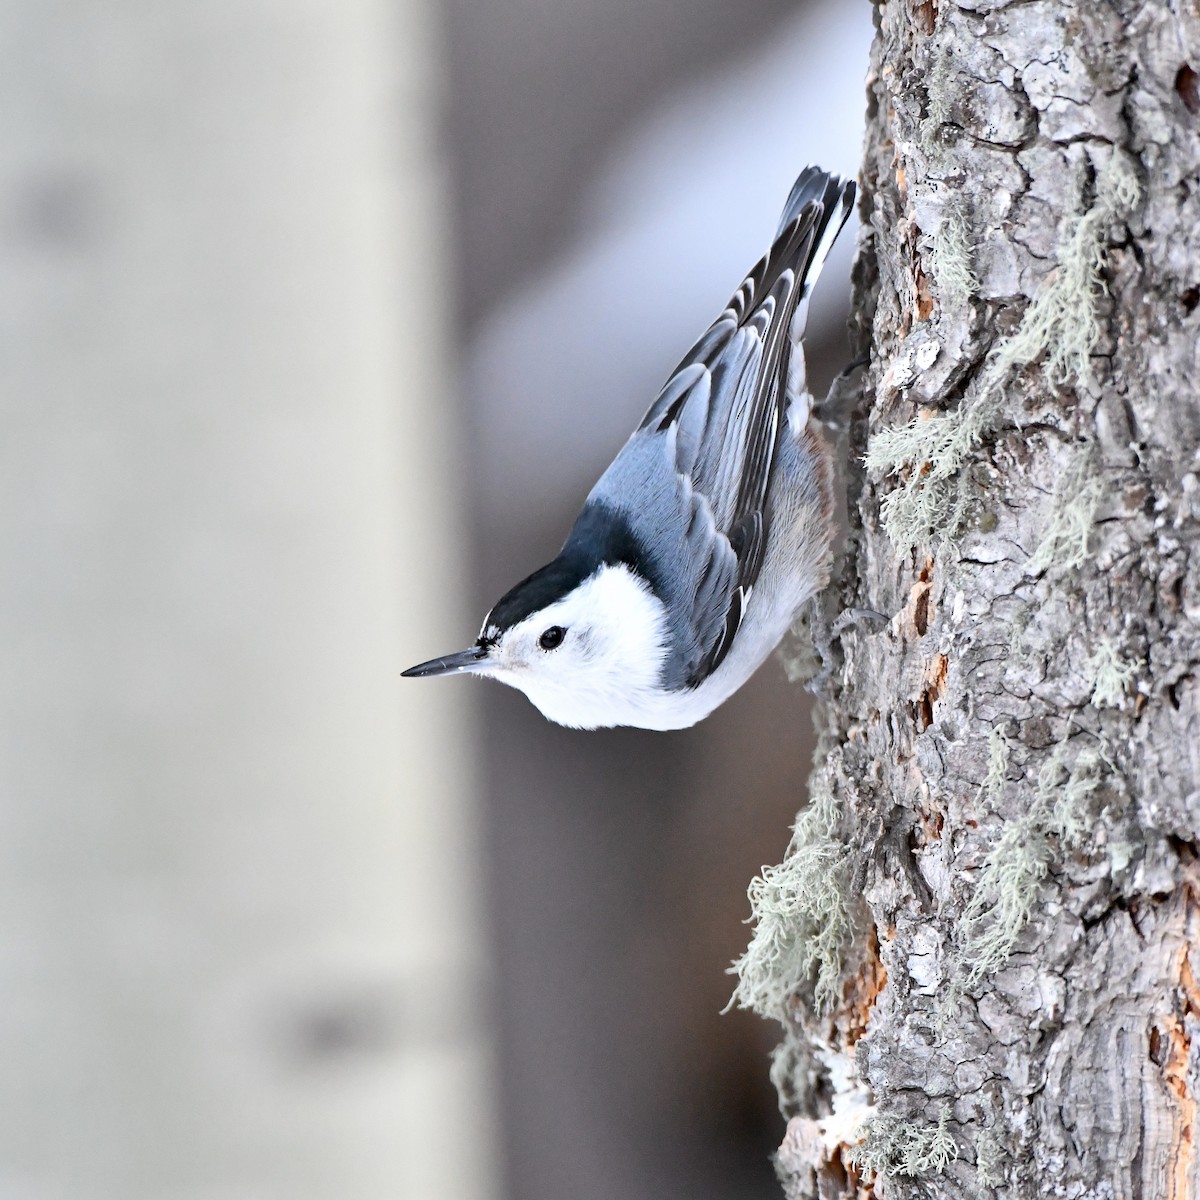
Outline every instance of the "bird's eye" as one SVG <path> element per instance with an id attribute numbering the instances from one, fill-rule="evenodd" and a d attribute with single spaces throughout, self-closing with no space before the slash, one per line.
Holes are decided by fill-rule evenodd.
<path id="1" fill-rule="evenodd" d="M 559 626 L 550 626 L 539 636 L 538 643 L 541 648 L 546 651 L 554 650 L 562 643 L 566 632 L 564 628 Z"/>

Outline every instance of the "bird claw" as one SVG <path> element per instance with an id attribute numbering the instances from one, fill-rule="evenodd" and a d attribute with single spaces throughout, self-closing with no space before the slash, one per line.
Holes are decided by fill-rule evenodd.
<path id="1" fill-rule="evenodd" d="M 831 636 L 836 637 L 849 628 L 870 623 L 877 624 L 881 626 L 889 623 L 891 618 L 884 614 L 872 609 L 855 607 L 845 609 L 833 623 L 830 630 Z"/>
<path id="2" fill-rule="evenodd" d="M 824 399 L 812 402 L 812 416 L 827 428 L 833 431 L 843 430 L 847 427 L 851 404 L 858 394 L 857 385 L 852 383 L 854 375 L 869 363 L 869 356 L 863 356 L 851 362 L 833 380 Z"/>

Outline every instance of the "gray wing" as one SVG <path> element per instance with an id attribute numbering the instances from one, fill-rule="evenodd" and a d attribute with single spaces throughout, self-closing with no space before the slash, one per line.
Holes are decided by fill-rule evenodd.
<path id="1" fill-rule="evenodd" d="M 717 526 L 709 496 L 695 487 L 691 476 L 677 468 L 677 429 L 673 425 L 661 431 L 638 430 L 594 487 L 584 508 L 619 513 L 636 535 L 638 564 L 665 606 L 670 627 L 670 655 L 663 668 L 663 683 L 670 691 L 697 685 L 712 670 L 704 665 L 723 636 L 732 597 L 737 588 L 738 558 L 727 534 Z"/>
<path id="2" fill-rule="evenodd" d="M 775 244 L 743 282 L 724 311 L 679 364 L 628 443 L 594 489 L 591 498 L 624 506 L 638 496 L 636 519 L 645 546 L 659 558 L 659 589 L 671 618 L 673 655 L 664 675 L 668 687 L 696 686 L 720 665 L 741 622 L 762 565 L 770 523 L 768 492 L 772 468 L 794 390 L 804 382 L 791 368 L 798 330 L 792 327 L 798 306 L 806 299 L 827 250 L 847 217 L 854 187 L 810 167 L 795 184 Z"/>

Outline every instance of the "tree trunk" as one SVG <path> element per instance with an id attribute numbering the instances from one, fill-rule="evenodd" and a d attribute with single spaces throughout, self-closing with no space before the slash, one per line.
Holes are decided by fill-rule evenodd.
<path id="1" fill-rule="evenodd" d="M 852 399 L 847 476 L 849 536 L 840 574 L 814 623 L 831 643 L 811 797 L 784 861 L 751 886 L 757 930 L 739 969 L 738 999 L 785 1024 L 773 1072 L 790 1125 L 776 1161 L 787 1196 L 1188 1196 L 1200 1195 L 1200 867 L 1200 412 L 1195 393 L 1200 370 L 1200 8 L 1195 0 L 887 0 L 877 6 L 862 194 L 864 233 L 856 274 L 857 340 L 869 361 Z M 889 614 L 836 631 L 830 620 L 851 607 Z"/>

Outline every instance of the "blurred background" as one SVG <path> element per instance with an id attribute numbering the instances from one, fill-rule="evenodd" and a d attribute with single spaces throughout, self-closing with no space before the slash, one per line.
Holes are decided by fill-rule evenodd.
<path id="1" fill-rule="evenodd" d="M 765 1070 L 776 1030 L 745 1014 L 718 1015 L 732 987 L 723 970 L 745 945 L 748 879 L 783 853 L 811 755 L 808 700 L 774 661 L 709 721 L 678 734 L 576 733 L 548 725 L 518 693 L 468 680 L 400 681 L 404 665 L 467 644 L 498 594 L 554 554 L 588 489 L 681 356 L 766 247 L 793 177 L 809 161 L 853 175 L 859 158 L 869 3 L 544 0 L 201 0 L 189 5 L 7 0 L 0 2 L 0 682 L 0 1200 L 613 1200 L 775 1197 L 769 1156 L 783 1132 Z M 810 324 L 810 372 L 820 387 L 843 366 L 851 234 L 828 264 Z"/>

